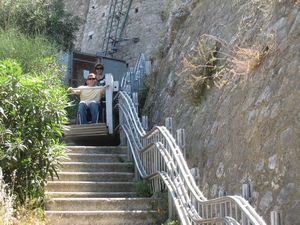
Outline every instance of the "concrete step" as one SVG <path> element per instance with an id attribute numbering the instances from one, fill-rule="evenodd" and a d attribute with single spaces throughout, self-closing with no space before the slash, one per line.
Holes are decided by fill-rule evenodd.
<path id="1" fill-rule="evenodd" d="M 60 177 L 48 182 L 46 195 L 49 200 L 46 205 L 45 215 L 47 224 L 58 225 L 154 225 L 161 224 L 159 210 L 152 210 L 158 208 L 158 200 L 149 198 L 136 198 L 137 194 L 134 190 L 134 167 L 132 163 L 124 162 L 127 155 L 127 147 L 69 146 L 67 146 L 67 153 L 70 159 L 61 163 L 61 172 L 57 173 Z M 79 129 L 88 129 L 88 127 L 78 128 Z"/>
<path id="2" fill-rule="evenodd" d="M 58 174 L 60 182 L 61 181 L 94 181 L 111 182 L 115 181 L 124 182 L 129 182 L 133 180 L 134 178 L 134 173 L 120 172 L 59 172 Z M 56 177 L 54 180 L 58 180 Z"/>
<path id="3" fill-rule="evenodd" d="M 94 162 L 62 162 L 61 164 L 63 173 L 64 172 L 130 172 L 128 173 L 133 172 L 134 168 L 132 163 L 128 163 L 126 162 L 122 163 L 118 163 Z"/>
<path id="4" fill-rule="evenodd" d="M 157 219 L 157 211 L 152 211 L 137 210 L 133 211 L 46 211 L 47 222 L 54 225 L 113 225 L 155 225 L 160 224 Z"/>
<path id="5" fill-rule="evenodd" d="M 68 153 L 68 155 L 69 159 L 65 159 L 64 161 L 81 162 L 125 162 L 126 160 L 126 154 L 112 154 L 86 153 Z"/>
<path id="6" fill-rule="evenodd" d="M 144 198 L 52 198 L 46 205 L 46 210 L 53 211 L 53 210 L 58 211 L 96 211 L 94 210 L 101 211 L 107 211 L 118 210 L 116 211 L 125 210 L 149 210 L 153 209 L 155 205 L 158 206 L 158 199 Z"/>
<path id="7" fill-rule="evenodd" d="M 63 191 L 72 192 L 123 192 L 121 191 L 129 192 L 133 192 L 134 190 L 134 182 L 102 182 L 82 181 L 49 181 L 47 185 L 47 191 L 50 192 L 65 192 Z"/>
<path id="8" fill-rule="evenodd" d="M 47 197 L 50 198 L 129 198 L 133 197 L 133 198 L 137 196 L 135 192 L 124 192 L 126 191 L 118 192 L 69 192 L 65 191 L 67 192 L 46 192 Z"/>
<path id="9" fill-rule="evenodd" d="M 127 152 L 127 147 L 118 146 L 114 147 L 116 146 L 66 146 L 68 152 L 69 151 L 71 153 L 77 153 L 96 154 L 126 154 Z"/>

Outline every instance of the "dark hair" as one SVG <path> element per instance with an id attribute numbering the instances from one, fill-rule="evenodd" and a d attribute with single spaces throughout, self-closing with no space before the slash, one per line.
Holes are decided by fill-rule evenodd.
<path id="1" fill-rule="evenodd" d="M 103 64 L 99 63 L 98 63 L 94 66 L 94 70 L 96 70 L 96 68 L 101 67 L 103 70 L 104 68 Z"/>

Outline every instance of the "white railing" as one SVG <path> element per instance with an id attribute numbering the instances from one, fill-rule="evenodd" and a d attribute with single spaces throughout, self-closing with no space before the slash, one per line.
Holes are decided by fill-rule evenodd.
<path id="1" fill-rule="evenodd" d="M 143 88 L 144 84 L 143 85 L 144 78 L 146 75 L 150 73 L 150 65 L 148 60 L 147 62 L 144 54 L 140 54 L 138 59 L 134 67 L 135 68 L 130 68 L 130 70 L 125 74 L 124 75 L 121 82 L 121 86 L 123 90 L 127 92 L 131 97 L 133 92 L 138 92 Z"/>
<path id="2" fill-rule="evenodd" d="M 152 191 L 156 192 L 164 190 L 168 190 L 172 198 L 182 225 L 200 224 L 211 225 L 215 224 L 248 225 L 266 225 L 263 219 L 259 216 L 251 205 L 243 198 L 239 196 L 228 196 L 207 200 L 197 186 L 180 149 L 176 143 L 175 140 L 166 127 L 162 126 L 157 126 L 147 133 L 143 128 L 140 122 L 134 105 L 128 94 L 120 91 L 118 97 L 119 101 L 120 119 L 121 127 L 127 138 L 129 147 L 137 168 L 138 173 L 141 177 L 150 181 Z"/>

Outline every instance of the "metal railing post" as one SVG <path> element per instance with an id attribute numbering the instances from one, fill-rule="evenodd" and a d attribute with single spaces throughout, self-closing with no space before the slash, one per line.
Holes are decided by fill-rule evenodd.
<path id="1" fill-rule="evenodd" d="M 251 187 L 249 183 L 244 183 L 242 186 L 242 196 L 247 200 L 249 200 L 251 197 Z"/>
<path id="2" fill-rule="evenodd" d="M 142 125 L 145 131 L 146 130 L 147 132 L 148 128 L 148 116 L 142 116 Z"/>
<path id="3" fill-rule="evenodd" d="M 169 131 L 172 135 L 173 133 L 173 122 L 172 117 L 169 117 L 165 118 L 165 126 Z"/>
<path id="4" fill-rule="evenodd" d="M 170 193 L 170 191 L 168 191 L 168 220 L 173 220 L 176 216 L 175 211 L 175 207 L 172 197 Z"/>
<path id="5" fill-rule="evenodd" d="M 181 128 L 182 129 L 177 129 L 176 136 L 177 143 L 181 150 L 182 150 L 182 155 L 183 153 L 184 158 L 186 158 L 185 140 L 185 130 Z"/>
<path id="6" fill-rule="evenodd" d="M 112 74 L 106 74 L 105 77 L 105 81 L 107 86 L 106 88 L 106 92 L 105 96 L 106 100 L 106 126 L 107 124 L 109 134 L 113 134 L 113 93 L 114 85 L 113 78 Z"/>
<path id="7" fill-rule="evenodd" d="M 275 211 L 271 211 L 271 225 L 283 225 L 281 212 L 279 211 L 273 210 Z"/>
<path id="8" fill-rule="evenodd" d="M 123 146 L 127 146 L 127 139 L 125 134 L 123 130 L 124 129 L 120 129 L 120 145 Z M 121 126 L 124 124 L 124 118 L 123 118 L 124 116 L 121 110 L 120 109 L 119 116 L 119 121 L 121 122 L 119 122 Z"/>
<path id="9" fill-rule="evenodd" d="M 138 112 L 138 92 L 133 92 L 133 101 L 137 114 Z"/>

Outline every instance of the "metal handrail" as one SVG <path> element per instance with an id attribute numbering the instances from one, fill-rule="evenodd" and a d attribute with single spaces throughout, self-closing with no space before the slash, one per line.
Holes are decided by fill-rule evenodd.
<path id="1" fill-rule="evenodd" d="M 208 200 L 204 196 L 197 186 L 184 158 L 182 153 L 175 140 L 166 127 L 162 126 L 157 126 L 146 133 L 141 124 L 137 115 L 136 109 L 130 97 L 127 93 L 120 91 L 118 95 L 118 104 L 120 112 L 121 127 L 125 134 L 128 140 L 129 150 L 130 148 L 138 172 L 141 177 L 150 181 L 152 191 L 156 192 L 164 190 L 168 190 L 172 198 L 182 225 L 201 224 L 229 224 L 236 225 L 240 224 L 245 225 L 267 225 L 257 213 L 251 205 L 243 198 L 239 196 L 226 196 Z"/>
<path id="2" fill-rule="evenodd" d="M 122 90 L 126 92 L 130 95 L 132 95 L 133 92 L 139 92 L 141 87 L 143 83 L 144 78 L 146 74 L 146 62 L 145 55 L 141 53 L 139 56 L 134 68 L 133 68 L 125 74 L 124 75 L 121 81 L 121 86 Z"/>

